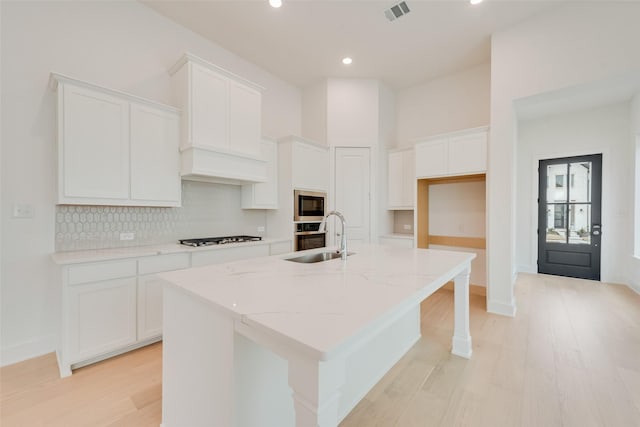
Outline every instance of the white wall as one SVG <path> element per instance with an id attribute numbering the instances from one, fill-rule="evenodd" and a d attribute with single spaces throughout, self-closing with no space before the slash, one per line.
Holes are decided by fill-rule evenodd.
<path id="1" fill-rule="evenodd" d="M 516 222 L 516 260 L 520 271 L 537 272 L 537 215 L 538 175 L 537 168 L 539 160 L 577 155 L 603 153 L 602 184 L 602 209 L 601 280 L 605 282 L 628 283 L 626 261 L 631 250 L 629 232 L 632 227 L 632 203 L 628 196 L 631 191 L 631 172 L 633 155 L 629 142 L 629 102 L 624 102 L 583 111 L 568 113 L 519 122 L 518 127 Z"/>
<path id="2" fill-rule="evenodd" d="M 412 145 L 411 141 L 417 139 L 438 134 L 470 128 L 489 125 L 490 85 L 490 64 L 483 64 L 451 75 L 401 90 L 397 95 L 397 143 L 398 147 Z"/>
<path id="3" fill-rule="evenodd" d="M 49 72 L 54 71 L 108 87 L 166 103 L 171 101 L 170 80 L 167 70 L 187 50 L 265 87 L 263 98 L 263 133 L 272 136 L 300 133 L 301 92 L 252 64 L 170 21 L 138 2 L 47 2 L 1 2 L 2 118 L 2 306 L 1 323 L 2 345 L 0 358 L 4 364 L 53 351 L 57 327 L 54 278 L 48 256 L 54 251 L 55 125 L 55 94 L 47 88 Z M 31 204 L 34 208 L 34 219 L 11 219 L 11 206 L 16 203 Z"/>
<path id="4" fill-rule="evenodd" d="M 488 311 L 514 316 L 516 307 L 513 295 L 513 286 L 516 268 L 515 259 L 515 238 L 516 178 L 517 127 L 513 104 L 518 99 L 563 88 L 640 72 L 640 52 L 636 41 L 640 39 L 640 26 L 636 24 L 640 12 L 640 4 L 621 2 L 574 2 L 557 11 L 537 17 L 505 31 L 492 35 L 491 80 L 491 135 L 488 158 L 488 226 L 489 268 Z"/>
<path id="5" fill-rule="evenodd" d="M 302 105 L 301 136 L 312 141 L 322 144 L 327 144 L 327 85 L 327 80 L 321 82 L 306 88 L 302 91 Z"/>
<path id="6" fill-rule="evenodd" d="M 635 152 L 633 169 L 634 181 L 634 206 L 633 217 L 634 239 L 634 252 L 630 258 L 630 284 L 637 293 L 640 293 L 640 92 L 635 94 L 631 102 L 630 112 L 631 120 L 631 149 Z"/>
<path id="7" fill-rule="evenodd" d="M 327 141 L 330 146 L 361 146 L 365 147 L 377 145 L 379 138 L 379 81 L 371 79 L 346 79 L 330 78 L 327 82 Z"/>

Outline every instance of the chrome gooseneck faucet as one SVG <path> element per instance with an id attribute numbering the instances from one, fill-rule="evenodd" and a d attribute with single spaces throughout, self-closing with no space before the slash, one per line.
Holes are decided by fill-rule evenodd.
<path id="1" fill-rule="evenodd" d="M 324 217 L 319 227 L 319 231 L 325 231 L 326 221 L 329 216 L 334 215 L 340 219 L 342 228 L 341 233 L 341 242 L 339 251 L 342 260 L 347 260 L 348 253 L 347 250 L 346 226 L 346 222 L 344 216 L 340 212 L 336 211 L 331 211 Z"/>

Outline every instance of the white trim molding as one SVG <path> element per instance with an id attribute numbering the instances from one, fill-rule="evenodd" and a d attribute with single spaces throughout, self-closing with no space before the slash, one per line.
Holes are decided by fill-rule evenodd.
<path id="1" fill-rule="evenodd" d="M 2 367 L 47 354 L 56 351 L 56 344 L 57 338 L 55 334 L 41 336 L 16 344 L 7 346 L 2 348 L 0 358 L 0 366 Z"/>
<path id="2" fill-rule="evenodd" d="M 487 312 L 504 316 L 515 317 L 517 309 L 516 307 L 515 300 L 513 300 L 510 302 L 506 302 L 487 299 Z"/>

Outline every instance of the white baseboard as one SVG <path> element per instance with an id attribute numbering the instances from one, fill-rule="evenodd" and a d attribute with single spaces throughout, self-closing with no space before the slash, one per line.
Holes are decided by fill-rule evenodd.
<path id="1" fill-rule="evenodd" d="M 18 344 L 10 345 L 6 347 L 2 347 L 0 354 L 0 365 L 2 367 L 40 356 L 56 351 L 56 335 L 52 334 L 45 336 L 41 336 Z"/>
<path id="2" fill-rule="evenodd" d="M 536 274 L 538 273 L 537 268 L 537 266 L 533 265 L 518 265 L 517 268 L 517 272 L 520 273 L 525 273 Z"/>
<path id="3" fill-rule="evenodd" d="M 511 303 L 507 303 L 499 301 L 491 300 L 487 300 L 487 312 L 510 317 L 515 317 L 516 313 L 516 308 L 515 301 Z"/>
<path id="4" fill-rule="evenodd" d="M 640 295 L 640 283 L 636 283 L 630 282 L 628 283 L 628 287 L 634 291 L 638 294 Z"/>

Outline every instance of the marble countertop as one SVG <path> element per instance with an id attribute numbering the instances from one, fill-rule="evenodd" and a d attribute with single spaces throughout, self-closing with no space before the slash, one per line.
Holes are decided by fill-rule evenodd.
<path id="1" fill-rule="evenodd" d="M 205 301 L 224 314 L 261 333 L 274 337 L 324 360 L 334 356 L 348 346 L 353 344 L 353 340 L 366 335 L 368 330 L 403 308 L 414 307 L 470 264 L 476 254 L 441 250 L 400 248 L 381 245 L 359 246 L 346 262 L 339 259 L 311 264 L 297 263 L 283 259 L 300 256 L 303 252 L 238 261 L 230 263 L 163 273 L 158 275 L 172 286 Z M 314 253 L 322 250 L 310 250 L 303 253 Z"/>
<path id="2" fill-rule="evenodd" d="M 177 243 L 172 243 L 152 245 L 117 248 L 60 252 L 53 253 L 50 257 L 55 264 L 62 265 L 111 260 L 117 259 L 132 258 L 177 253 L 187 253 L 229 249 L 237 247 L 244 247 L 269 244 L 288 241 L 292 240 L 287 238 L 263 238 L 262 240 L 256 241 L 197 247 L 188 246 Z"/>

